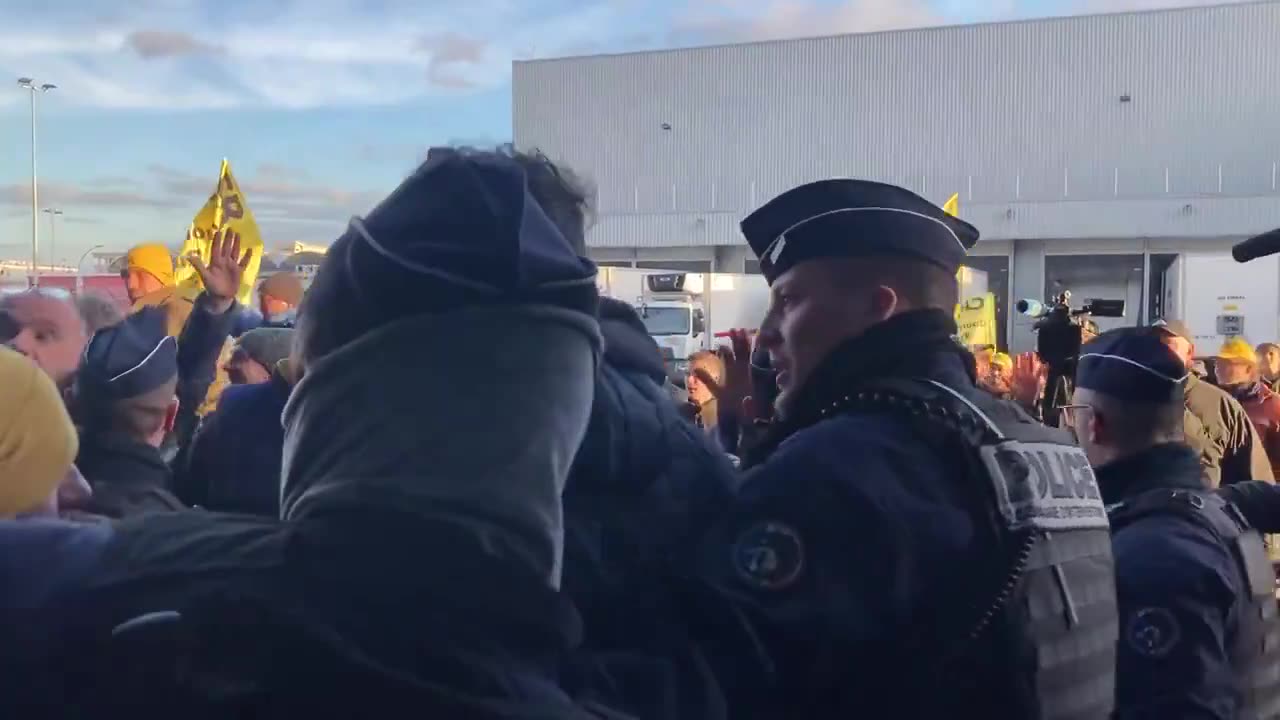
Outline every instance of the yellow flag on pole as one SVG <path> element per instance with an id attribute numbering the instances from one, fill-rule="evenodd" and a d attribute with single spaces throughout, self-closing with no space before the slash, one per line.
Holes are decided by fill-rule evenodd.
<path id="1" fill-rule="evenodd" d="M 175 270 L 175 281 L 180 291 L 194 298 L 202 289 L 201 280 L 187 257 L 197 253 L 206 264 L 210 260 L 212 238 L 216 232 L 229 229 L 239 234 L 241 241 L 241 251 L 253 250 L 252 258 L 243 278 L 237 299 L 242 305 L 252 305 L 256 280 L 264 247 L 259 229 L 242 192 L 232 173 L 228 161 L 223 159 L 217 185 L 204 206 L 196 213 L 188 230 L 187 237 L 178 255 Z"/>
<path id="2" fill-rule="evenodd" d="M 942 207 L 942 210 L 946 213 L 954 217 L 958 217 L 959 207 L 959 194 L 955 193 L 946 201 Z"/>

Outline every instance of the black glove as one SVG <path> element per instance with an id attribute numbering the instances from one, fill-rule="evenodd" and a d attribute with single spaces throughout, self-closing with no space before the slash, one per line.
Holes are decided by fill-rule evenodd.
<path id="1" fill-rule="evenodd" d="M 1221 487 L 1216 491 L 1219 495 L 1235 505 L 1253 528 L 1264 534 L 1280 533 L 1280 486 L 1263 481 L 1256 480 Z"/>

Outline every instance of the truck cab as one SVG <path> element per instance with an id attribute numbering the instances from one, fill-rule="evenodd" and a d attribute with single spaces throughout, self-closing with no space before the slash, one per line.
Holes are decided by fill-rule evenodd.
<path id="1" fill-rule="evenodd" d="M 681 375 L 687 372 L 689 355 L 707 347 L 705 311 L 701 298 L 705 277 L 701 274 L 679 273 L 653 273 L 645 276 L 640 301 L 636 307 L 649 335 L 654 338 L 668 363 L 668 371 Z"/>

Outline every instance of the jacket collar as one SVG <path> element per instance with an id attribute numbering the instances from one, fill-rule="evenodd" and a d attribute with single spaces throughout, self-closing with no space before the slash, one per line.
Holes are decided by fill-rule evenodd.
<path id="1" fill-rule="evenodd" d="M 171 472 L 158 448 L 118 433 L 83 432 L 81 436 L 80 447 L 75 464 L 92 486 L 103 483 L 141 487 L 168 487 Z"/>
<path id="2" fill-rule="evenodd" d="M 966 395 L 975 391 L 975 370 L 972 356 L 954 340 L 956 326 L 951 316 L 941 310 L 919 310 L 896 316 L 837 346 L 819 365 L 798 392 L 788 411 L 788 416 L 773 423 L 765 440 L 751 452 L 747 464 L 755 465 L 790 435 L 818 422 L 829 405 L 877 380 L 896 378 L 926 378 L 939 381 Z"/>
<path id="3" fill-rule="evenodd" d="M 1125 501 L 1151 490 L 1164 489 L 1204 489 L 1199 456 L 1193 449 L 1181 443 L 1167 443 L 1154 446 L 1143 451 L 1094 468 L 1104 501 L 1109 505 Z"/>

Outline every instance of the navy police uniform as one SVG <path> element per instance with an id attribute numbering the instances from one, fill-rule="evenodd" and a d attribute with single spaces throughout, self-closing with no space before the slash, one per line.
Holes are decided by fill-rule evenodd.
<path id="1" fill-rule="evenodd" d="M 962 707 L 967 717 L 1107 719 L 1112 707 L 1116 624 L 1109 535 L 1104 506 L 1086 460 L 1066 435 L 1032 421 L 1022 410 L 976 390 L 972 359 L 954 339 L 956 328 L 949 309 L 906 311 L 837 346 L 813 372 L 745 463 L 749 467 L 734 508 L 701 542 L 696 571 L 713 604 L 706 623 L 719 631 L 713 663 L 730 699 L 732 717 L 950 717 Z M 891 256 L 918 260 L 954 273 L 979 236 L 975 229 L 905 189 L 873 182 L 831 179 L 790 190 L 743 220 L 742 229 L 771 285 L 798 264 L 833 257 Z"/>
<path id="2" fill-rule="evenodd" d="M 1203 486 L 1199 454 L 1185 444 L 1168 442 L 1095 468 L 1111 519 L 1120 617 L 1120 638 L 1117 669 L 1117 719 L 1128 720 L 1163 718 L 1274 718 L 1280 716 L 1280 659 L 1277 654 L 1275 577 L 1260 537 L 1236 508 Z M 1130 328 L 1104 334 L 1083 347 L 1077 371 L 1077 387 L 1133 405 L 1179 404 L 1188 371 L 1151 330 Z"/>
<path id="3" fill-rule="evenodd" d="M 84 510 L 111 518 L 183 509 L 183 504 L 170 492 L 171 473 L 159 449 L 121 426 L 117 410 L 124 403 L 146 403 L 142 411 L 163 414 L 173 396 L 179 374 L 177 341 L 167 333 L 165 311 L 150 306 L 132 314 L 116 325 L 98 331 L 88 343 L 76 381 L 74 406 L 81 433 L 81 446 L 75 462 L 94 492 Z"/>

